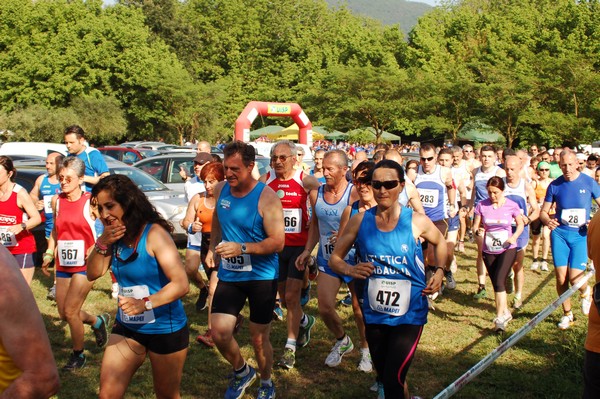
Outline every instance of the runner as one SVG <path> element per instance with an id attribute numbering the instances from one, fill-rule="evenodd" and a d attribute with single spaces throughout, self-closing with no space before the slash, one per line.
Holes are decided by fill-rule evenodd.
<path id="1" fill-rule="evenodd" d="M 309 221 L 308 202 L 308 192 L 318 189 L 319 183 L 315 177 L 305 173 L 303 169 L 294 169 L 295 159 L 294 155 L 298 149 L 295 144 L 289 141 L 279 141 L 271 147 L 271 170 L 261 177 L 260 181 L 265 183 L 275 191 L 283 206 L 285 231 L 285 244 L 283 251 L 279 253 L 279 266 L 278 291 L 282 306 L 287 309 L 286 325 L 287 329 L 287 339 L 282 357 L 277 365 L 285 369 L 290 369 L 295 366 L 296 346 L 304 347 L 309 343 L 311 330 L 315 322 L 315 318 L 303 312 L 300 302 L 301 293 L 305 271 L 295 268 L 295 262 L 298 256 L 304 249 L 308 236 Z"/>
<path id="2" fill-rule="evenodd" d="M 565 292 L 571 284 L 582 276 L 587 266 L 587 224 L 590 218 L 591 199 L 600 205 L 600 186 L 593 179 L 577 170 L 578 164 L 575 153 L 568 149 L 564 149 L 560 156 L 560 167 L 563 175 L 554 180 L 548 187 L 540 215 L 541 220 L 551 231 L 551 246 L 556 276 L 557 292 L 559 296 Z M 558 324 L 559 329 L 567 329 L 575 322 L 569 297 L 562 303 L 564 315 Z M 586 283 L 580 288 L 582 312 L 588 316 L 592 298 L 590 287 Z M 550 218 L 549 214 L 552 204 L 556 204 L 556 218 Z"/>
<path id="3" fill-rule="evenodd" d="M 109 170 L 101 153 L 97 150 L 86 145 L 85 132 L 79 125 L 73 125 L 66 128 L 64 132 L 64 140 L 70 156 L 76 156 L 84 162 L 85 168 L 84 180 L 85 186 L 85 191 L 91 191 L 94 184 L 97 184 L 100 179 L 109 175 Z"/>
<path id="4" fill-rule="evenodd" d="M 399 194 L 399 201 L 402 206 L 409 206 L 415 211 L 424 214 L 426 213 L 421 202 L 420 197 L 413 180 L 410 178 L 406 180 L 405 189 Z M 396 162 L 400 165 L 402 165 L 403 158 L 396 149 L 387 150 L 384 156 L 384 160 L 392 160 Z M 418 168 L 418 162 L 414 161 L 408 161 L 406 168 L 408 174 L 414 174 L 414 179 L 416 179 Z"/>
<path id="5" fill-rule="evenodd" d="M 483 200 L 489 198 L 487 188 L 487 182 L 492 176 L 505 177 L 506 175 L 504 171 L 496 165 L 496 152 L 492 146 L 487 145 L 480 148 L 480 152 L 481 166 L 472 170 L 471 175 L 472 175 L 473 193 L 469 207 L 469 217 L 473 217 L 473 213 L 476 206 Z M 482 299 L 486 297 L 487 293 L 485 287 L 486 277 L 486 273 L 483 262 L 482 253 L 483 240 L 481 236 L 475 235 L 475 240 L 477 247 L 477 258 L 476 263 L 478 279 L 478 288 L 477 292 L 474 296 L 475 299 Z"/>
<path id="6" fill-rule="evenodd" d="M 468 217 L 468 206 L 472 196 L 472 180 L 471 169 L 467 166 L 467 162 L 463 157 L 463 149 L 459 146 L 452 146 L 452 168 L 453 176 L 458 182 L 462 182 L 464 189 L 464 199 L 460 195 L 458 199 L 460 200 L 458 216 L 460 225 L 457 239 L 458 241 L 458 252 L 465 253 L 464 243 L 467 227 L 472 227 L 466 223 L 471 221 Z"/>
<path id="7" fill-rule="evenodd" d="M 326 153 L 324 159 L 324 175 L 326 179 L 325 185 L 320 186 L 317 192 L 310 192 L 311 204 L 314 211 L 312 216 L 308 239 L 305 249 L 297 258 L 295 266 L 304 271 L 315 244 L 319 243 L 317 263 L 320 272 L 317 278 L 319 312 L 322 319 L 327 327 L 335 337 L 336 341 L 325 361 L 326 366 L 337 367 L 341 362 L 343 356 L 353 350 L 354 346 L 350 338 L 346 333 L 336 309 L 336 296 L 343 282 L 348 283 L 351 279 L 347 276 L 340 275 L 331 270 L 327 264 L 336 242 L 342 212 L 349 204 L 354 202 L 358 197 L 353 185 L 347 181 L 345 177 L 348 169 L 348 158 L 343 150 L 333 150 Z"/>
<path id="8" fill-rule="evenodd" d="M 273 355 L 270 339 L 270 329 L 277 288 L 278 266 L 278 252 L 282 251 L 285 241 L 283 210 L 281 202 L 272 189 L 252 178 L 252 171 L 255 164 L 255 152 L 253 147 L 238 140 L 227 145 L 224 150 L 224 165 L 226 182 L 220 184 L 215 188 L 216 208 L 213 218 L 210 246 L 206 261 L 209 267 L 216 263 L 214 255 L 221 258 L 218 274 L 219 281 L 213 298 L 211 319 L 213 340 L 220 352 L 233 367 L 234 373 L 224 398 L 241 398 L 246 390 L 256 379 L 256 370 L 247 364 L 233 335 L 237 317 L 248 298 L 250 309 L 250 331 L 261 379 L 258 398 L 275 398 L 275 388 L 271 379 Z"/>
<path id="9" fill-rule="evenodd" d="M 154 208 L 145 195 L 128 177 L 116 174 L 101 180 L 93 189 L 93 196 L 105 228 L 104 233 L 95 243 L 88 259 L 88 280 L 94 281 L 106 273 L 109 267 L 113 269 L 120 287 L 116 320 L 107 346 L 104 353 L 100 374 L 100 398 L 120 398 L 124 396 L 134 374 L 148 356 L 151 363 L 155 394 L 157 398 L 180 398 L 180 384 L 189 343 L 189 333 L 186 316 L 180 299 L 189 291 L 189 284 L 179 254 L 170 234 L 174 228 Z"/>
<path id="10" fill-rule="evenodd" d="M 483 242 L 481 255 L 483 259 L 494 288 L 496 309 L 496 317 L 493 322 L 495 331 L 505 331 L 508 323 L 512 320 L 512 316 L 507 307 L 507 300 L 505 284 L 507 277 L 516 258 L 516 241 L 523 231 L 523 223 L 519 206 L 514 202 L 504 196 L 505 183 L 503 179 L 497 176 L 492 176 L 486 185 L 489 198 L 480 201 L 476 207 L 473 228 L 477 236 L 481 238 Z M 514 219 L 516 226 L 514 233 L 511 225 Z"/>
<path id="11" fill-rule="evenodd" d="M 585 343 L 584 365 L 583 369 L 584 383 L 583 399 L 594 399 L 600 397 L 600 307 L 598 306 L 600 299 L 600 268 L 597 268 L 595 274 L 596 285 L 594 287 L 594 301 L 592 301 L 591 310 L 589 314 L 589 318 L 587 335 Z M 589 257 L 595 265 L 600 265 L 600 246 L 597 245 L 600 241 L 600 213 L 594 216 L 589 225 L 588 239 L 588 253 Z"/>
<path id="12" fill-rule="evenodd" d="M 107 340 L 107 328 L 110 318 L 108 312 L 96 317 L 81 309 L 93 284 L 86 279 L 87 258 L 93 247 L 96 237 L 95 224 L 90 205 L 91 194 L 82 190 L 85 170 L 85 164 L 80 158 L 71 156 L 65 159 L 59 169 L 58 178 L 61 184 L 61 194 L 54 196 L 52 200 L 52 207 L 54 215 L 54 227 L 48 241 L 48 256 L 44 256 L 42 267 L 44 274 L 49 275 L 47 268 L 52 261 L 51 257 L 55 255 L 56 283 L 56 302 L 60 318 L 68 323 L 73 346 L 72 356 L 62 369 L 70 371 L 84 367 L 86 360 L 84 353 L 84 324 L 90 325 L 93 329 L 98 347 L 103 347 Z"/>
<path id="13" fill-rule="evenodd" d="M 438 291 L 441 285 L 443 266 L 436 267 L 433 277 L 426 283 L 424 259 L 419 240 L 419 236 L 435 246 L 435 256 L 441 265 L 446 265 L 446 244 L 442 235 L 427 217 L 399 204 L 398 197 L 404 185 L 404 174 L 401 166 L 393 161 L 384 160 L 376 165 L 370 180 L 377 206 L 352 217 L 339 240 L 329 261 L 330 267 L 338 273 L 357 279 L 366 279 L 362 309 L 365 320 L 367 338 L 377 372 L 382 380 L 385 398 L 409 398 L 406 377 L 424 326 L 427 320 L 427 301 L 425 296 Z M 361 262 L 353 266 L 344 260 L 355 241 Z"/>
<path id="14" fill-rule="evenodd" d="M 325 151 L 323 150 L 316 150 L 314 156 L 314 167 L 310 172 L 311 175 L 315 176 L 320 184 L 324 184 L 325 182 L 325 178 L 323 172 L 323 161 L 325 153 Z"/>
<path id="15" fill-rule="evenodd" d="M 34 235 L 29 231 L 41 223 L 41 217 L 32 199 L 24 188 L 14 182 L 17 171 L 9 157 L 0 155 L 0 244 L 5 246 L 15 258 L 22 275 L 30 286 L 34 272 L 34 255 L 36 251 L 36 245 Z"/>
<path id="16" fill-rule="evenodd" d="M 542 223 L 540 216 L 539 218 L 531 222 L 533 262 L 530 269 L 534 271 L 540 268 L 541 271 L 548 271 L 548 255 L 550 248 L 550 229 Z M 548 186 L 554 180 L 549 177 L 550 163 L 543 161 L 538 163 L 537 168 L 539 178 L 533 184 L 537 202 L 540 209 L 542 207 Z M 553 205 L 549 210 L 549 214 L 550 218 L 554 218 L 555 212 L 555 208 Z M 542 259 L 540 263 L 539 259 L 540 241 L 542 241 Z"/>
<path id="17" fill-rule="evenodd" d="M 522 305 L 522 293 L 525 275 L 523 268 L 523 263 L 529 239 L 529 224 L 533 221 L 539 219 L 539 207 L 536 198 L 534 189 L 526 179 L 521 177 L 523 168 L 528 166 L 524 161 L 516 156 L 507 156 L 505 163 L 505 169 L 506 173 L 504 194 L 506 198 L 511 200 L 517 204 L 521 211 L 521 218 L 524 226 L 523 231 L 517 240 L 516 245 L 516 258 L 512 268 L 514 272 L 515 288 L 515 294 L 511 306 L 515 309 L 520 309 Z M 517 226 L 513 223 L 513 234 Z"/>

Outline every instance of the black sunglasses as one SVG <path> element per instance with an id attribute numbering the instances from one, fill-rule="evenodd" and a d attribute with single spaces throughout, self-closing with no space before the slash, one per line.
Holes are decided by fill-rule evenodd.
<path id="1" fill-rule="evenodd" d="M 431 161 L 435 158 L 433 156 L 431 157 L 422 157 L 420 158 L 422 162 L 423 161 Z"/>
<path id="2" fill-rule="evenodd" d="M 353 180 L 353 184 L 358 186 L 359 185 L 370 185 L 371 182 L 368 180 L 366 176 L 364 177 L 357 178 Z"/>
<path id="3" fill-rule="evenodd" d="M 278 160 L 282 162 L 284 162 L 289 158 L 293 157 L 293 155 L 288 156 L 284 155 L 278 155 L 280 156 L 274 155 L 272 156 L 271 157 L 271 161 L 274 162 Z"/>
<path id="4" fill-rule="evenodd" d="M 116 260 L 120 262 L 121 264 L 125 264 L 130 263 L 134 261 L 139 257 L 139 253 L 137 251 L 138 244 L 142 234 L 140 233 L 137 238 L 134 245 L 134 249 L 132 253 L 125 259 L 120 258 L 121 250 L 120 246 L 117 250 L 118 245 L 113 245 L 113 254 Z"/>
<path id="5" fill-rule="evenodd" d="M 539 169 L 540 172 L 545 172 L 549 171 L 549 169 Z"/>
<path id="6" fill-rule="evenodd" d="M 397 187 L 400 183 L 399 180 L 394 180 L 382 181 L 372 180 L 371 183 L 372 188 L 378 190 L 382 188 L 383 186 L 386 190 L 390 190 Z"/>

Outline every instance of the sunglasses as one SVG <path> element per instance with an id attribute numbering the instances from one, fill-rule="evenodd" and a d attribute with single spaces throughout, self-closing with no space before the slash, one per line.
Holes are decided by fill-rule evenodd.
<path id="1" fill-rule="evenodd" d="M 463 150 L 463 152 L 470 153 L 473 151 L 471 150 Z"/>
<path id="2" fill-rule="evenodd" d="M 130 263 L 134 261 L 139 257 L 139 253 L 137 251 L 138 244 L 141 237 L 141 233 L 137 238 L 134 245 L 134 249 L 132 253 L 125 259 L 120 258 L 121 251 L 121 247 L 117 249 L 117 245 L 113 245 L 113 254 L 116 260 L 122 264 L 125 264 Z"/>
<path id="3" fill-rule="evenodd" d="M 368 181 L 366 177 L 361 177 L 353 180 L 353 184 L 357 186 L 366 185 L 370 185 L 370 181 Z"/>
<path id="4" fill-rule="evenodd" d="M 371 185 L 374 189 L 378 190 L 382 188 L 382 187 L 386 189 L 386 190 L 390 190 L 397 187 L 400 183 L 399 180 L 395 180 L 383 181 L 371 180 Z"/>
<path id="5" fill-rule="evenodd" d="M 550 170 L 548 169 L 539 169 L 540 172 L 547 172 Z"/>
<path id="6" fill-rule="evenodd" d="M 292 155 L 288 156 L 284 155 L 278 155 L 280 156 L 275 155 L 273 156 L 271 156 L 271 161 L 274 162 L 278 160 L 281 162 L 285 162 L 288 158 L 294 157 Z"/>
<path id="7" fill-rule="evenodd" d="M 422 159 L 420 160 L 424 162 L 426 161 L 428 162 L 433 160 L 434 159 L 433 155 L 432 157 L 423 157 L 419 158 Z"/>

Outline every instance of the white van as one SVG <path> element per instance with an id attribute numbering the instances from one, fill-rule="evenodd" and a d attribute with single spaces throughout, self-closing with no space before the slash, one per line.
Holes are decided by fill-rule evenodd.
<path id="1" fill-rule="evenodd" d="M 37 156 L 45 158 L 50 152 L 58 152 L 64 155 L 68 153 L 66 146 L 67 145 L 55 143 L 35 142 L 6 142 L 0 146 L 0 155 L 8 155 L 6 156 L 14 155 Z"/>

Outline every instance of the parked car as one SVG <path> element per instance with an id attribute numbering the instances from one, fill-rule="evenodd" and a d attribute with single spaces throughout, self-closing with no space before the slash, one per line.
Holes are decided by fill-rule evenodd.
<path id="1" fill-rule="evenodd" d="M 160 152 L 154 150 L 141 148 L 132 148 L 121 146 L 106 146 L 98 148 L 98 149 L 102 154 L 110 156 L 113 158 L 129 165 L 133 165 L 134 163 L 146 158 L 154 156 L 160 154 Z"/>
<path id="2" fill-rule="evenodd" d="M 37 142 L 5 142 L 0 147 L 0 155 L 5 155 L 9 156 L 14 155 L 19 155 L 43 157 L 45 159 L 50 152 L 59 152 L 63 154 L 67 153 L 66 145 L 57 143 Z"/>
<path id="3" fill-rule="evenodd" d="M 196 153 L 180 152 L 170 152 L 165 154 L 156 156 L 137 162 L 133 166 L 142 170 L 164 183 L 168 187 L 174 190 L 183 191 L 185 183 L 179 173 L 181 167 L 183 168 L 189 176 L 194 176 L 193 163 Z M 261 175 L 270 169 L 270 159 L 262 156 L 257 156 L 256 160 Z M 222 152 L 218 154 L 222 159 Z"/>

